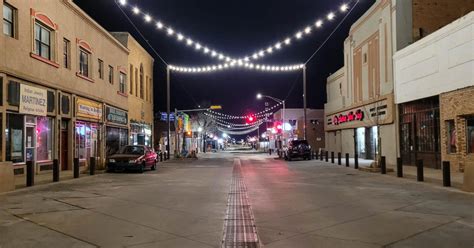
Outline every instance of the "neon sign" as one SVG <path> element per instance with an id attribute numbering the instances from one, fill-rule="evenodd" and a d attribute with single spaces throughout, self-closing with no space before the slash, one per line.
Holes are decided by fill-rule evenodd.
<path id="1" fill-rule="evenodd" d="M 355 113 L 352 111 L 347 114 L 343 114 L 337 115 L 333 117 L 333 123 L 334 125 L 338 125 L 349 122 L 358 121 L 362 121 L 364 118 L 364 112 L 361 110 L 359 109 L 355 111 Z"/>

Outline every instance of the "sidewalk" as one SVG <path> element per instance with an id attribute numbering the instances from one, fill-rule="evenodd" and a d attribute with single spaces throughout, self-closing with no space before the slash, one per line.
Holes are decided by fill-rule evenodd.
<path id="1" fill-rule="evenodd" d="M 51 183 L 53 183 L 53 175 L 52 171 L 43 174 L 39 174 L 34 176 L 34 185 L 41 185 Z M 26 174 L 21 174 L 23 175 L 19 175 L 15 176 L 15 190 L 19 189 L 27 187 L 26 186 Z M 64 181 L 74 179 L 73 172 L 72 170 L 68 170 L 64 171 L 60 171 L 60 180 L 58 181 Z M 80 174 L 79 178 L 91 176 L 90 175 L 88 170 L 83 170 Z M 105 173 L 105 170 L 98 170 L 94 173 L 98 174 L 102 174 Z"/>

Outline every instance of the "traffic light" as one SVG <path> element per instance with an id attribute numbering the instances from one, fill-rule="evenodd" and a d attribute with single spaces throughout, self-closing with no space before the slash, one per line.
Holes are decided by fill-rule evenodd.
<path id="1" fill-rule="evenodd" d="M 251 124 L 255 122 L 256 121 L 256 117 L 252 116 L 248 116 L 246 122 L 247 124 Z"/>
<path id="2" fill-rule="evenodd" d="M 283 124 L 280 122 L 274 122 L 274 128 L 276 129 L 277 133 L 282 133 L 283 128 Z"/>

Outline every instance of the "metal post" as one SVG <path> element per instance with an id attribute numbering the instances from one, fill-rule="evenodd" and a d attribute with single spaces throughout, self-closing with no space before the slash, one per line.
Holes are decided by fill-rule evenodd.
<path id="1" fill-rule="evenodd" d="M 323 161 L 324 153 L 323 155 L 323 150 L 321 150 L 320 153 L 320 161 Z"/>
<path id="2" fill-rule="evenodd" d="M 387 157 L 383 156 L 381 158 L 381 174 L 386 174 L 386 158 Z"/>
<path id="3" fill-rule="evenodd" d="M 180 154 L 179 147 L 179 141 L 178 126 L 178 117 L 177 110 L 175 107 L 175 118 L 174 122 L 175 130 L 175 153 L 174 155 L 175 157 Z M 184 137 L 184 132 L 183 135 Z"/>
<path id="4" fill-rule="evenodd" d="M 26 186 L 29 187 L 30 187 L 34 185 L 34 161 L 27 161 L 26 164 Z"/>
<path id="5" fill-rule="evenodd" d="M 80 169 L 79 158 L 74 158 L 73 164 L 73 168 L 74 178 L 79 178 L 79 174 L 80 170 L 78 169 Z"/>
<path id="6" fill-rule="evenodd" d="M 355 153 L 354 158 L 354 168 L 357 169 L 359 168 L 358 155 L 359 154 Z"/>
<path id="7" fill-rule="evenodd" d="M 402 158 L 397 158 L 397 177 L 401 177 L 399 178 L 403 177 L 403 163 Z"/>
<path id="8" fill-rule="evenodd" d="M 341 158 L 342 156 L 341 152 L 338 152 L 338 165 L 342 165 L 342 161 L 341 160 L 343 159 Z"/>
<path id="9" fill-rule="evenodd" d="M 307 101 L 306 78 L 306 66 L 303 66 L 303 86 L 304 110 L 304 139 L 307 140 Z"/>
<path id="10" fill-rule="evenodd" d="M 331 163 L 334 164 L 335 162 L 334 152 L 331 152 Z"/>
<path id="11" fill-rule="evenodd" d="M 329 160 L 329 153 L 327 150 L 325 153 L 325 161 L 328 162 Z"/>
<path id="12" fill-rule="evenodd" d="M 59 182 L 59 161 L 58 159 L 54 159 L 53 162 L 53 182 Z"/>
<path id="13" fill-rule="evenodd" d="M 89 169 L 90 175 L 95 175 L 96 165 L 96 158 L 94 157 L 90 157 L 89 162 Z"/>
<path id="14" fill-rule="evenodd" d="M 346 167 L 350 167 L 349 157 L 349 153 L 347 153 L 345 154 L 346 160 Z"/>
<path id="15" fill-rule="evenodd" d="M 443 186 L 446 187 L 450 187 L 451 185 L 450 165 L 450 162 L 448 161 L 443 161 L 442 165 L 443 175 Z"/>
<path id="16" fill-rule="evenodd" d="M 168 123 L 167 142 L 167 147 L 166 145 L 167 153 L 167 157 L 169 160 L 170 156 L 170 134 L 171 130 L 170 113 L 170 69 L 168 65 L 167 68 L 167 119 Z M 175 117 L 176 119 L 176 116 Z"/>
<path id="17" fill-rule="evenodd" d="M 319 159 L 319 154 L 316 150 L 314 153 L 316 161 L 317 160 Z"/>
<path id="18" fill-rule="evenodd" d="M 416 164 L 417 170 L 417 181 L 421 182 L 424 181 L 423 164 L 423 160 L 419 159 L 421 160 L 417 160 Z"/>

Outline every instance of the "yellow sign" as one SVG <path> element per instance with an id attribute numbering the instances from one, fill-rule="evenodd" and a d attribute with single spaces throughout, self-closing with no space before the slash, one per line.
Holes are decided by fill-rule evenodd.
<path id="1" fill-rule="evenodd" d="M 99 120 L 102 118 L 103 112 L 102 108 L 102 104 L 93 101 L 85 100 L 87 99 L 78 98 L 76 101 L 76 116 L 86 118 Z"/>
<path id="2" fill-rule="evenodd" d="M 214 105 L 210 106 L 210 109 L 213 110 L 221 110 L 222 108 L 222 106 L 220 105 Z"/>
<path id="3" fill-rule="evenodd" d="M 35 115 L 40 116 L 47 116 L 47 90 L 22 84 L 20 84 L 20 95 L 19 112 L 23 114 Z"/>

